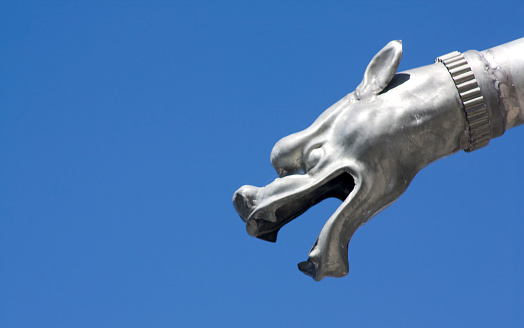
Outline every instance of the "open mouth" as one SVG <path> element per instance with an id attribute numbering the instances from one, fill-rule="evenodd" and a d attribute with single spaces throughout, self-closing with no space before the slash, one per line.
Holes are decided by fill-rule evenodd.
<path id="1" fill-rule="evenodd" d="M 285 198 L 275 202 L 260 212 L 256 213 L 252 213 L 246 223 L 247 230 L 249 234 L 263 240 L 274 242 L 276 241 L 278 232 L 280 228 L 305 212 L 313 206 L 328 198 L 333 197 L 344 201 L 355 187 L 355 181 L 352 175 L 344 171 L 317 187 L 309 188 L 290 197 Z M 272 216 L 276 218 L 275 222 L 263 218 Z"/>

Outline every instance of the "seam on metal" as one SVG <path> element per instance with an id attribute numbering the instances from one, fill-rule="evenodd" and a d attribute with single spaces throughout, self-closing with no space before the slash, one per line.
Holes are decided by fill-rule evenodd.
<path id="1" fill-rule="evenodd" d="M 479 86 L 471 69 L 463 55 L 459 51 L 455 51 L 439 57 L 434 62 L 441 62 L 446 67 L 454 82 L 459 94 L 466 117 L 468 128 L 470 145 L 465 150 L 467 153 L 489 145 L 490 135 L 489 117 L 487 107 L 481 94 Z"/>

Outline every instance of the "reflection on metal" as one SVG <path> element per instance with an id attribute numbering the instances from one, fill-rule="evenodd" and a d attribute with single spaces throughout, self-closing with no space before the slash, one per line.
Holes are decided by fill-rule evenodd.
<path id="1" fill-rule="evenodd" d="M 278 229 L 327 197 L 337 197 L 343 202 L 325 224 L 306 261 L 299 263 L 299 269 L 318 281 L 327 276 L 342 277 L 348 273 L 348 244 L 354 232 L 367 221 L 398 198 L 406 189 L 418 171 L 434 161 L 463 149 L 469 151 L 486 146 L 491 138 L 499 137 L 508 129 L 524 123 L 524 38 L 482 52 L 468 51 L 463 54 L 455 53 L 439 58 L 436 63 L 401 73 L 396 73 L 402 54 L 401 41 L 393 41 L 380 50 L 367 67 L 362 83 L 352 92 L 326 110 L 309 128 L 281 139 L 272 150 L 271 161 L 279 176 L 275 181 L 264 187 L 244 186 L 235 192 L 233 199 L 235 208 L 245 223 L 249 235 L 268 241 L 276 241 Z"/>

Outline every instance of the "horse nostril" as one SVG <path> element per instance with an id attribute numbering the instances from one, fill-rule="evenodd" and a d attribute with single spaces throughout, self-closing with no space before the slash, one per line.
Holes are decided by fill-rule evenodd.
<path id="1" fill-rule="evenodd" d="M 233 196 L 233 204 L 235 209 L 245 223 L 256 204 L 256 198 L 260 189 L 260 188 L 252 186 L 246 185 L 236 191 Z"/>

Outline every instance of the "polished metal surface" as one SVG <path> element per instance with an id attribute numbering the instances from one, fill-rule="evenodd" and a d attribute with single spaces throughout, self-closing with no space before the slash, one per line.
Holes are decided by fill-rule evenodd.
<path id="1" fill-rule="evenodd" d="M 474 73 L 474 98 L 469 99 L 470 93 L 462 94 L 463 88 L 452 77 L 451 70 L 440 62 L 400 73 L 396 73 L 402 54 L 401 41 L 393 41 L 380 50 L 367 67 L 362 83 L 356 89 L 329 108 L 307 129 L 281 139 L 272 150 L 271 161 L 280 178 L 264 187 L 244 186 L 235 192 L 233 199 L 234 207 L 246 224 L 247 232 L 252 236 L 269 241 L 276 241 L 278 229 L 327 197 L 339 197 L 343 202 L 325 224 L 306 261 L 299 264 L 299 269 L 318 281 L 327 276 L 342 277 L 348 273 L 348 244 L 354 232 L 367 221 L 397 199 L 406 189 L 418 171 L 434 161 L 463 149 L 473 149 L 475 140 L 471 138 L 471 129 L 466 118 L 467 101 L 479 98 L 478 90 L 488 117 L 489 136 L 493 138 L 502 135 L 506 129 L 524 123 L 524 61 L 523 56 L 524 38 L 483 52 L 466 52 L 459 66 Z"/>

